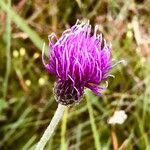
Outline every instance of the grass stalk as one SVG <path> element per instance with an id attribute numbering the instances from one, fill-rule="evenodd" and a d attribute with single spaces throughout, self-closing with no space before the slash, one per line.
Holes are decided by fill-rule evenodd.
<path id="1" fill-rule="evenodd" d="M 11 23 L 10 12 L 7 12 L 6 28 L 6 60 L 7 58 L 6 65 L 6 70 L 5 77 L 3 85 L 3 96 L 5 100 L 6 98 L 8 87 L 8 82 L 11 69 L 11 49 L 10 51 L 11 47 Z M 11 0 L 8 0 L 8 7 L 10 10 L 11 6 Z"/>
<path id="2" fill-rule="evenodd" d="M 88 110 L 90 119 L 90 122 L 93 134 L 94 138 L 95 146 L 96 150 L 101 150 L 101 146 L 99 138 L 99 134 L 97 133 L 99 133 L 97 129 L 96 124 L 94 120 L 94 113 L 92 107 L 91 102 L 90 102 L 92 98 L 92 96 L 90 96 L 90 93 L 87 89 L 86 93 L 86 97 Z"/>

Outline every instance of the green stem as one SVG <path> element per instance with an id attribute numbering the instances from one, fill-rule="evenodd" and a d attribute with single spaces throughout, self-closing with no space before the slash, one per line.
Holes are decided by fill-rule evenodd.
<path id="1" fill-rule="evenodd" d="M 11 56 L 10 52 L 11 44 L 11 23 L 10 12 L 7 12 L 6 28 L 6 59 L 7 57 L 6 66 L 6 70 L 4 82 L 3 87 L 3 94 L 5 100 L 6 98 L 8 86 L 8 82 L 11 69 Z M 11 0 L 8 0 L 8 7 L 10 10 L 11 6 Z"/>
<path id="2" fill-rule="evenodd" d="M 101 144 L 100 143 L 98 131 L 94 120 L 94 115 L 91 103 L 90 101 L 92 100 L 92 96 L 90 96 L 90 93 L 87 89 L 86 93 L 86 97 L 88 110 L 90 119 L 91 126 L 94 138 L 95 146 L 96 150 L 101 150 Z"/>

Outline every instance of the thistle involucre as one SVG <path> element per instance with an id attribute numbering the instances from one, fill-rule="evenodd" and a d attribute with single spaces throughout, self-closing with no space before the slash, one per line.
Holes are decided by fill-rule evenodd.
<path id="1" fill-rule="evenodd" d="M 79 102 L 84 92 L 84 88 L 88 88 L 98 95 L 101 95 L 101 92 L 106 88 L 101 87 L 101 83 L 107 79 L 109 72 L 112 67 L 111 58 L 111 43 L 109 46 L 106 42 L 104 38 L 103 40 L 102 34 L 98 34 L 97 31 L 98 27 L 96 25 L 93 34 L 91 30 L 91 25 L 87 22 L 83 22 L 77 21 L 75 25 L 68 29 L 63 32 L 61 37 L 58 40 L 55 34 L 51 34 L 49 37 L 49 61 L 47 65 L 44 61 L 44 51 L 43 54 L 43 62 L 47 70 L 52 74 L 56 75 L 57 79 L 54 89 L 55 96 L 57 102 L 63 105 L 71 105 Z M 54 37 L 55 39 L 56 42 L 54 42 Z"/>

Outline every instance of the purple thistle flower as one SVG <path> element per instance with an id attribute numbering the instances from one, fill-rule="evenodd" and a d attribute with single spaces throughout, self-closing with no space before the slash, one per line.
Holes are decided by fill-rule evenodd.
<path id="1" fill-rule="evenodd" d="M 104 81 L 108 82 L 106 80 L 112 67 L 111 58 L 111 53 L 112 47 L 106 43 L 105 39 L 103 39 L 102 34 L 97 34 L 98 27 L 96 25 L 92 35 L 91 26 L 88 22 L 83 22 L 77 21 L 76 24 L 69 29 L 64 31 L 58 40 L 55 34 L 51 34 L 49 37 L 49 62 L 47 65 L 44 61 L 44 49 L 43 52 L 42 59 L 45 67 L 50 73 L 56 75 L 57 79 L 58 79 L 55 85 L 54 90 L 57 102 L 63 105 L 71 105 L 79 102 L 84 92 L 84 88 L 88 88 L 98 95 L 101 95 L 102 91 L 107 87 L 101 87 L 100 84 Z M 54 42 L 53 37 L 58 41 Z"/>

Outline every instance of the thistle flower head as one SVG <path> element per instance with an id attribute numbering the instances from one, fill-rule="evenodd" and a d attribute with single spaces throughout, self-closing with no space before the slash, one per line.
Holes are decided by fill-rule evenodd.
<path id="1" fill-rule="evenodd" d="M 56 100 L 60 103 L 64 105 L 71 105 L 75 103 L 79 102 L 84 92 L 84 88 L 88 88 L 98 95 L 101 95 L 101 91 L 105 89 L 101 86 L 102 81 L 106 81 L 107 78 L 112 67 L 111 58 L 111 43 L 109 46 L 106 42 L 104 38 L 103 40 L 102 34 L 97 33 L 98 28 L 99 27 L 95 26 L 94 33 L 92 33 L 91 25 L 87 22 L 83 22 L 77 21 L 75 25 L 68 29 L 63 32 L 61 37 L 58 40 L 55 34 L 51 34 L 49 37 L 49 55 L 48 53 L 49 62 L 46 64 L 44 61 L 44 51 L 43 54 L 43 62 L 47 70 L 52 74 L 56 75 L 57 79 L 54 89 L 55 97 L 56 95 Z M 54 43 L 54 38 L 57 40 Z"/>

